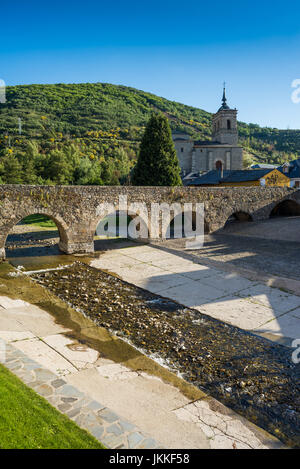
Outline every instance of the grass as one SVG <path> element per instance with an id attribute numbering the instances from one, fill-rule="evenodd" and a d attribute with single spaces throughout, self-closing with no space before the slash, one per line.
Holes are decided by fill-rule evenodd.
<path id="1" fill-rule="evenodd" d="M 20 224 L 33 225 L 43 227 L 50 228 L 54 227 L 57 228 L 55 222 L 48 217 L 44 215 L 38 214 L 33 214 L 23 219 Z"/>
<path id="2" fill-rule="evenodd" d="M 57 228 L 57 226 L 53 220 L 47 216 L 42 214 L 32 214 L 23 219 L 20 223 L 22 225 L 31 225 L 46 228 Z M 100 229 L 100 225 L 101 225 L 103 233 L 101 234 L 105 234 L 104 229 L 107 229 L 109 224 L 110 218 L 112 218 L 111 222 L 113 223 L 114 219 L 114 214 L 110 215 L 112 216 L 108 216 L 103 219 L 99 224 L 98 229 Z M 120 217 L 116 215 L 116 226 L 119 227 L 119 223 Z M 127 225 L 129 224 L 131 220 L 131 216 L 127 216 Z"/>
<path id="3" fill-rule="evenodd" d="M 0 365 L 0 449 L 103 449 L 104 447 L 94 437 L 84 430 L 81 429 L 74 423 L 55 409 L 45 400 L 25 385 L 7 369 Z"/>

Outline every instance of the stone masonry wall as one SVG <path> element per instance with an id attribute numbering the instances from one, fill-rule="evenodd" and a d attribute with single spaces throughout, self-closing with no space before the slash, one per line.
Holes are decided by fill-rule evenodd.
<path id="1" fill-rule="evenodd" d="M 66 253 L 85 252 L 93 252 L 94 248 L 93 241 L 96 228 L 98 224 L 113 208 L 117 211 L 120 195 L 127 196 L 128 204 L 142 202 L 146 203 L 149 214 L 151 203 L 198 203 L 203 202 L 205 209 L 205 220 L 209 231 L 211 232 L 223 227 L 227 219 L 235 212 L 242 211 L 250 214 L 254 220 L 260 220 L 268 218 L 273 208 L 281 201 L 285 199 L 292 199 L 300 203 L 300 191 L 288 188 L 271 187 L 227 188 L 195 188 L 173 187 L 142 187 L 120 186 L 36 186 L 14 185 L 0 185 L 0 257 L 5 258 L 5 244 L 7 236 L 14 226 L 26 216 L 36 213 L 48 215 L 56 222 L 60 233 L 60 249 Z M 113 207 L 100 205 L 112 203 Z"/>

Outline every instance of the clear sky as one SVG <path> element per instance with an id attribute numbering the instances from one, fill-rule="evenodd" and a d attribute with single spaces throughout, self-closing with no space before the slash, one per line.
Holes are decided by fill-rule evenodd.
<path id="1" fill-rule="evenodd" d="M 0 78 L 8 84 L 106 82 L 131 86 L 174 100 L 213 112 L 219 107 L 223 80 L 227 82 L 228 104 L 239 109 L 239 119 L 246 122 L 252 122 L 279 128 L 300 128 L 300 105 L 292 102 L 292 81 L 300 78 L 300 1 L 237 0 L 185 0 L 123 0 L 45 1 L 15 0 L 1 4 Z"/>

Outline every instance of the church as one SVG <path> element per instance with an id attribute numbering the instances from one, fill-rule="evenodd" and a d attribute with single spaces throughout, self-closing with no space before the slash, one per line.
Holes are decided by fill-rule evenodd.
<path id="1" fill-rule="evenodd" d="M 222 104 L 217 113 L 213 115 L 212 122 L 212 140 L 206 141 L 193 141 L 188 134 L 178 132 L 174 132 L 172 135 L 176 151 L 178 156 L 183 178 L 192 173 L 202 174 L 211 170 L 218 170 L 221 172 L 225 170 L 241 170 L 243 166 L 243 152 L 242 147 L 238 145 L 237 110 L 230 108 L 227 104 L 225 86 L 224 84 Z"/>

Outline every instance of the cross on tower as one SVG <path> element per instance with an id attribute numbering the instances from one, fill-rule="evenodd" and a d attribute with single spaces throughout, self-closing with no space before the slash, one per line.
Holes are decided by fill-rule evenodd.
<path id="1" fill-rule="evenodd" d="M 224 107 L 225 107 L 227 103 L 226 94 L 226 83 L 224 80 L 223 87 L 223 95 L 222 102 Z"/>

